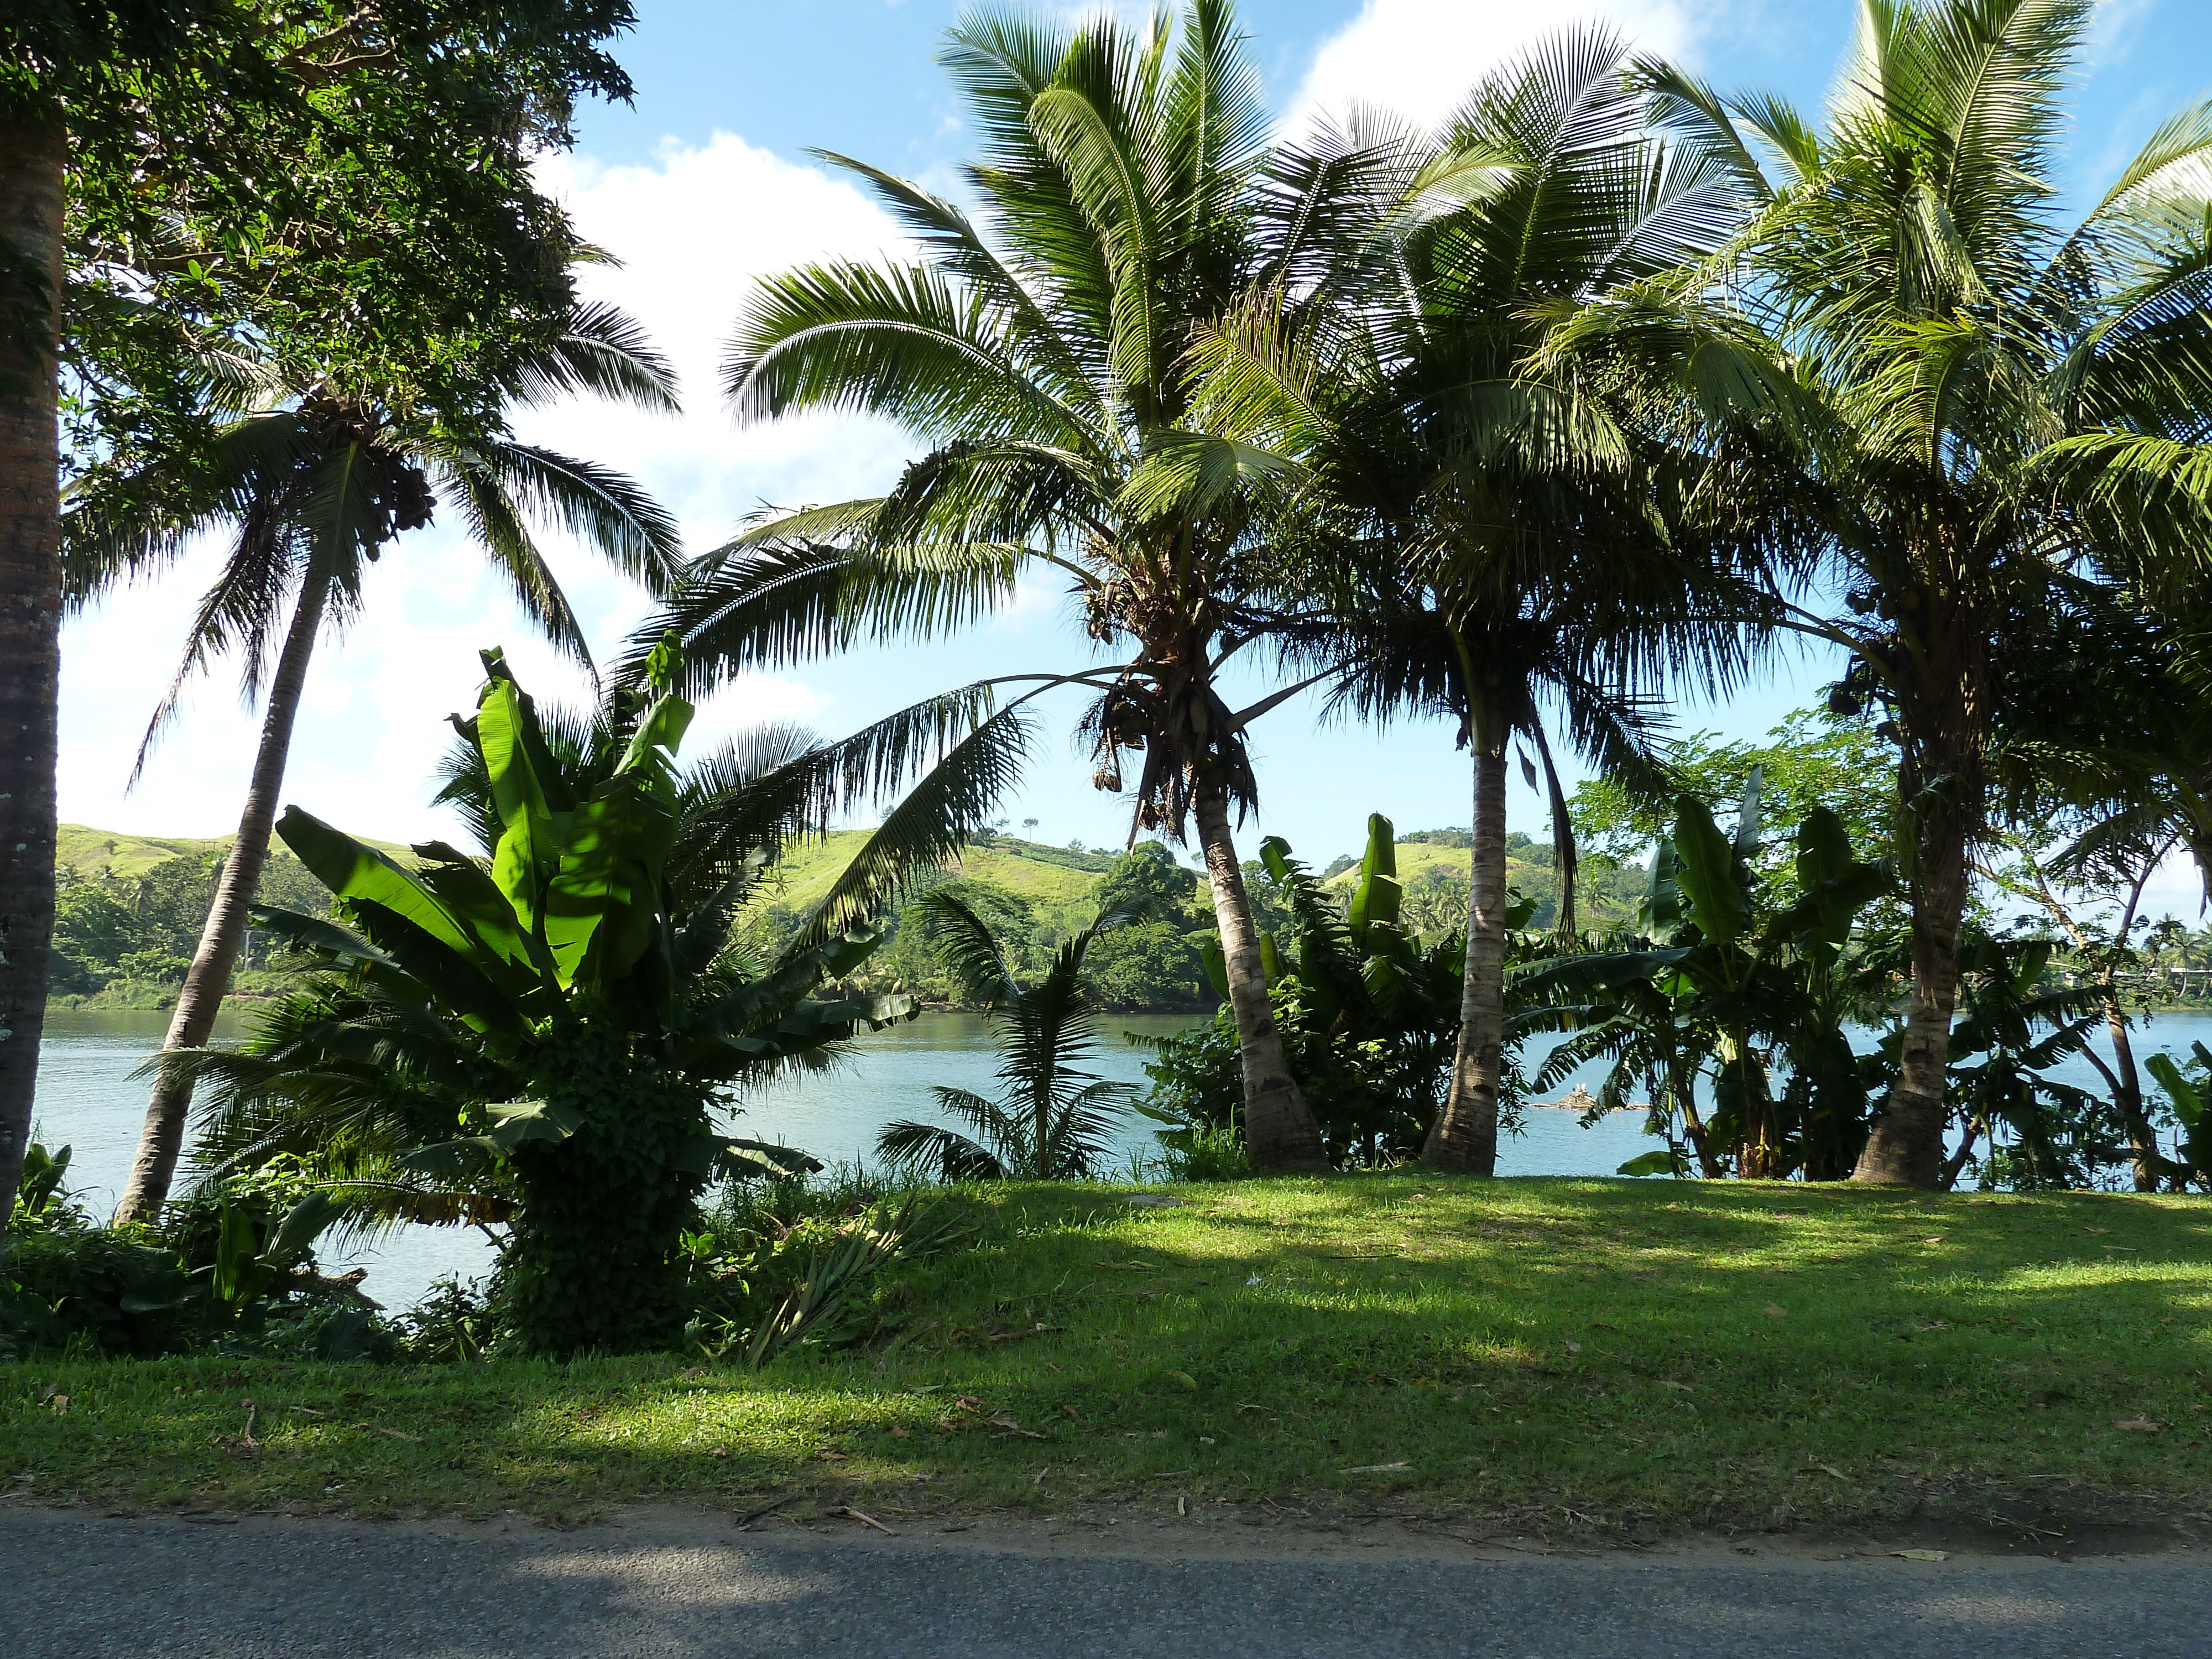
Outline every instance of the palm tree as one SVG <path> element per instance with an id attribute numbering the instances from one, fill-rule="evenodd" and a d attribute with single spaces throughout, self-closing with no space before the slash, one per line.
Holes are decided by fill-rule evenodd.
<path id="1" fill-rule="evenodd" d="M 940 1109 L 966 1123 L 973 1133 L 906 1120 L 888 1124 L 878 1137 L 878 1152 L 896 1167 L 945 1180 L 1080 1180 L 1096 1174 L 1109 1152 L 1115 1108 L 1133 1093 L 1133 1085 L 1100 1080 L 1082 1068 L 1099 1036 L 1097 1007 L 1081 978 L 1088 950 L 1100 933 L 1131 919 L 1127 912 L 1103 915 L 1061 945 L 1044 975 L 1031 985 L 1020 984 L 985 922 L 951 892 L 940 888 L 919 901 L 922 923 L 949 962 L 965 996 L 1000 1028 L 1001 1097 L 994 1101 L 963 1089 L 939 1086 L 933 1091 Z"/>
<path id="2" fill-rule="evenodd" d="M 1246 728 L 1285 692 L 1240 711 L 1224 700 L 1220 670 L 1279 617 L 1281 565 L 1261 531 L 1282 468 L 1274 458 L 1192 427 L 1180 362 L 1196 328 L 1293 251 L 1255 240 L 1267 118 L 1228 0 L 1193 0 L 1174 29 L 1163 15 L 1143 36 L 1105 20 L 1067 30 L 995 9 L 973 13 L 950 33 L 942 58 L 964 91 L 986 152 L 967 177 L 988 209 L 988 235 L 954 204 L 860 163 L 828 157 L 862 176 L 925 246 L 911 265 L 811 265 L 767 282 L 747 310 L 732 347 L 728 390 L 743 419 L 837 407 L 897 419 L 929 447 L 886 496 L 780 516 L 696 562 L 684 594 L 666 617 L 714 674 L 897 633 L 935 632 L 968 621 L 1007 598 L 1023 566 L 1041 563 L 1067 580 L 1088 636 L 1126 653 L 1118 665 L 1026 678 L 1097 693 L 1081 728 L 1094 747 L 1097 786 L 1134 795 L 1133 827 L 1183 840 L 1194 820 L 1212 889 L 1243 1056 L 1248 1138 L 1257 1169 L 1322 1170 L 1328 1161 L 1273 1022 L 1231 822 L 1256 802 Z M 1133 784 L 1121 769 L 1127 751 L 1142 757 Z"/>
<path id="3" fill-rule="evenodd" d="M 1650 417 L 1588 378 L 1531 371 L 1550 328 L 1575 307 L 1719 241 L 1732 197 L 1725 177 L 1694 144 L 1672 148 L 1652 141 L 1618 40 L 1591 31 L 1568 33 L 1485 80 L 1434 142 L 1384 130 L 1336 135 L 1278 165 L 1287 178 L 1358 178 L 1369 205 L 1334 227 L 1336 266 L 1304 294 L 1259 291 L 1231 323 L 1201 339 L 1200 405 L 1220 428 L 1288 446 L 1308 466 L 1344 538 L 1320 553 L 1315 591 L 1326 624 L 1299 650 L 1341 669 L 1335 700 L 1371 719 L 1411 711 L 1449 717 L 1474 759 L 1474 833 L 1462 1018 L 1449 1097 L 1431 1127 L 1423 1157 L 1438 1166 L 1486 1175 L 1494 1170 L 1505 1015 L 1506 800 L 1510 752 L 1517 741 L 1534 748 L 1552 804 L 1565 932 L 1574 928 L 1575 857 L 1547 726 L 1609 770 L 1656 784 L 1644 684 L 1694 664 L 1725 684 L 1741 652 L 1710 592 L 1718 574 L 1708 555 L 1669 540 L 1664 506 L 1694 485 Z"/>
<path id="4" fill-rule="evenodd" d="M 2202 580 L 2209 490 L 2200 441 L 2212 409 L 2212 316 L 2200 302 L 2212 245 L 2212 106 L 2193 106 L 2164 125 L 2078 226 L 2058 220 L 2063 90 L 2094 9 L 2089 0 L 1862 0 L 1857 41 L 1839 76 L 1823 131 L 1774 96 L 1724 97 L 1677 70 L 1646 66 L 1662 118 L 1729 159 L 1750 217 L 1719 260 L 1591 307 L 1554 344 L 1589 363 L 1613 351 L 1693 395 L 1723 441 L 1750 458 L 1731 509 L 1797 517 L 1802 569 L 1850 601 L 1830 616 L 1778 601 L 1776 621 L 1832 641 L 1851 656 L 1840 701 L 1881 702 L 1899 746 L 1899 797 L 1912 914 L 1912 992 L 1898 1073 L 1855 1172 L 1857 1180 L 1936 1185 L 1946 1119 L 1945 1077 L 1972 848 L 1989 818 L 1989 750 L 2009 642 L 2047 627 L 2057 591 L 2102 568 L 2179 589 Z"/>
<path id="5" fill-rule="evenodd" d="M 672 372 L 623 313 L 604 305 L 580 305 L 531 346 L 483 366 L 467 406 L 416 407 L 398 393 L 384 409 L 320 388 L 249 386 L 263 404 L 225 426 L 215 442 L 212 478 L 171 475 L 159 463 L 64 518 L 70 597 L 80 603 L 121 580 L 159 570 L 195 535 L 221 529 L 231 540 L 224 566 L 196 612 L 182 663 L 149 728 L 138 766 L 173 716 L 185 684 L 222 652 L 243 653 L 248 693 L 266 692 L 263 726 L 241 818 L 163 1047 L 168 1051 L 204 1045 L 228 984 L 263 868 L 310 659 L 321 636 L 359 611 L 366 569 L 395 537 L 428 524 L 441 492 L 457 505 L 472 539 L 510 583 L 526 613 L 568 654 L 589 663 L 581 629 L 526 523 L 534 515 L 575 534 L 657 593 L 666 590 L 678 556 L 674 522 L 626 477 L 514 439 L 506 424 L 508 410 L 581 390 L 672 412 L 677 407 Z M 164 1073 L 153 1089 L 136 1159 L 116 1215 L 143 1219 L 167 1199 L 191 1103 L 189 1077 Z"/>

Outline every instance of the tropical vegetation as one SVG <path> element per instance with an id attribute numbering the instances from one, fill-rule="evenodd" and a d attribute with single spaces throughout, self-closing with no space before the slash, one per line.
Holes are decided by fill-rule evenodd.
<path id="1" fill-rule="evenodd" d="M 2212 1052 L 2158 1053 L 2138 1021 L 2152 1002 L 2212 998 L 2212 936 L 2152 902 L 2158 873 L 2193 855 L 2212 893 L 2212 104 L 2174 116 L 2079 219 L 2066 218 L 2059 140 L 2093 0 L 1858 0 L 1858 37 L 1820 120 L 1571 29 L 1485 76 L 1434 132 L 1375 113 L 1279 132 L 1229 0 L 1191 0 L 1143 25 L 984 7 L 963 15 L 941 52 L 978 149 L 955 199 L 836 155 L 908 234 L 902 254 L 803 264 L 732 289 L 725 397 L 745 424 L 858 411 L 896 424 L 913 457 L 863 498 L 761 513 L 688 557 L 671 514 L 617 472 L 519 438 L 521 410 L 582 392 L 672 411 L 675 377 L 633 321 L 579 295 L 589 248 L 530 171 L 581 96 L 629 90 L 603 46 L 630 21 L 621 0 L 382 9 L 59 0 L 0 23 L 0 1339 L 32 1351 L 451 1358 L 665 1352 L 794 1370 L 868 1344 L 880 1374 L 982 1340 L 1051 1334 L 1065 1279 L 986 1334 L 966 1239 L 1073 1181 L 1101 1183 L 1132 1155 L 1125 1108 L 1158 1127 L 1151 1175 L 1346 1177 L 1206 1194 L 1207 1215 L 1287 1205 L 1339 1244 L 1346 1189 L 1403 1202 L 1512 1209 L 1464 1184 L 1553 1093 L 1646 1131 L 1623 1176 L 2026 1194 L 2132 1187 L 2144 1228 L 2212 1182 Z M 585 632 L 531 526 L 576 536 L 651 606 L 584 708 L 539 708 L 495 651 L 437 798 L 469 833 L 402 851 L 348 836 L 279 797 L 312 653 L 335 625 L 385 626 L 362 603 L 368 568 L 444 507 L 550 641 L 589 669 Z M 238 834 L 129 858 L 54 823 L 55 628 L 70 605 L 125 605 L 197 536 L 223 552 L 150 744 L 192 674 L 231 653 L 265 717 Z M 1310 865 L 1246 822 L 1265 805 L 1255 723 L 1302 706 L 1346 722 L 1426 722 L 1469 767 L 1469 818 Z M 774 723 L 680 760 L 696 704 L 864 647 L 950 641 L 1042 585 L 1067 607 L 1066 652 L 947 689 L 833 743 Z M 70 1195 L 68 1153 L 30 1146 L 31 1083 L 48 997 L 174 1001 L 137 1170 L 109 1228 Z M 872 1175 L 741 1133 L 748 1097 L 929 1005 L 979 1012 L 999 1048 L 994 1082 L 883 1111 Z M 995 817 L 1055 696 L 1129 831 L 1114 851 L 1042 848 Z M 391 1321 L 314 1251 L 406 1223 L 485 1229 L 497 1269 Z M 1820 702 L 1753 743 L 1676 730 L 1672 718 L 1808 640 L 1841 668 Z M 1194 1018 L 1152 1048 L 1145 1097 L 1103 1074 L 1110 1012 L 1141 1007 Z M 1911 1243 L 1839 1192 L 1817 1200 L 1861 1261 L 1891 1261 Z M 1656 1200 L 1531 1199 L 1548 1228 Z M 211 1044 L 215 1010 L 241 988 L 259 1001 L 242 1046 Z M 1185 1358 L 1162 1375 L 1196 1395 L 1254 1364 Z M 1549 823 L 1508 823 L 1515 763 Z M 1872 1389 L 1892 1366 L 1841 1344 L 1834 1360 Z M 1223 1341 L 1306 1343 L 1237 1315 Z M 1468 1360 L 1400 1367 L 1489 1389 Z"/>

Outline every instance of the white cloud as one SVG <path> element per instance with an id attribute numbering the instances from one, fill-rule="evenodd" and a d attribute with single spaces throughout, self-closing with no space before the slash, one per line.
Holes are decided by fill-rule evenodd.
<path id="1" fill-rule="evenodd" d="M 1394 112 L 1427 127 L 1451 113 L 1480 76 L 1545 38 L 1580 22 L 1601 21 L 1621 32 L 1639 51 L 1678 58 L 1690 51 L 1716 8 L 1711 0 L 1365 0 L 1357 17 L 1322 44 L 1287 116 L 1292 130 L 1317 114 L 1340 119 L 1355 104 Z"/>
<path id="2" fill-rule="evenodd" d="M 820 416 L 740 431 L 725 409 L 718 380 L 722 349 L 752 277 L 807 260 L 878 256 L 900 246 L 896 225 L 849 182 L 720 134 L 703 147 L 666 146 L 652 166 L 605 167 L 586 157 L 556 157 L 542 169 L 545 186 L 568 202 L 583 234 L 626 262 L 586 273 L 586 292 L 629 308 L 681 374 L 686 412 L 677 419 L 583 402 L 526 414 L 517 423 L 524 437 L 629 471 L 677 514 L 690 549 L 710 547 L 761 502 L 788 506 L 877 492 L 894 477 L 909 447 L 886 422 Z M 452 824 L 427 806 L 447 714 L 471 706 L 481 646 L 501 644 L 532 690 L 556 699 L 583 696 L 585 678 L 545 647 L 448 516 L 389 550 L 370 575 L 363 622 L 320 647 L 298 725 L 284 797 L 351 830 L 393 840 L 452 833 Z M 124 590 L 70 624 L 64 634 L 63 817 L 135 833 L 211 836 L 234 828 L 258 738 L 258 714 L 239 708 L 235 664 L 222 664 L 198 686 L 137 793 L 123 793 L 137 741 L 176 663 L 191 606 L 217 568 L 214 549 L 198 549 L 156 587 Z M 763 721 L 799 721 L 832 731 L 851 722 L 836 695 L 796 677 L 751 676 L 722 691 L 702 714 L 699 741 Z M 644 596 L 578 545 L 547 535 L 547 552 L 602 659 L 647 609 Z"/>

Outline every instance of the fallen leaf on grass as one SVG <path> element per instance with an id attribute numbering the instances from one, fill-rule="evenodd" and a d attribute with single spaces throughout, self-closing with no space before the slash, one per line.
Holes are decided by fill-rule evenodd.
<path id="1" fill-rule="evenodd" d="M 1762 1310 L 1763 1316 L 1772 1318 L 1782 1318 L 1787 1316 L 1787 1310 L 1778 1305 L 1770 1304 Z"/>
<path id="2" fill-rule="evenodd" d="M 889 1431 L 893 1437 L 902 1438 L 911 1437 L 911 1431 L 902 1426 L 892 1426 Z"/>
<path id="3" fill-rule="evenodd" d="M 2115 1419 L 2112 1425 L 2116 1430 L 2154 1434 L 2165 1432 L 2165 1425 L 2153 1421 L 2145 1415 L 2139 1414 L 2131 1419 Z"/>
<path id="4" fill-rule="evenodd" d="M 878 1520 L 854 1507 L 848 1505 L 830 1509 L 827 1513 L 834 1516 L 845 1516 L 860 1522 L 887 1534 L 896 1535 L 894 1531 Z"/>
<path id="5" fill-rule="evenodd" d="M 1839 1480 L 1849 1482 L 1850 1478 L 1844 1472 L 1830 1464 L 1820 1463 L 1805 1467 L 1808 1472 L 1818 1472 L 1826 1474 Z"/>
<path id="6" fill-rule="evenodd" d="M 1021 1427 L 1016 1419 L 1010 1416 L 1003 1416 L 988 1419 L 990 1425 L 1009 1434 L 1040 1440 L 1047 1438 L 1043 1434 L 1026 1430 Z"/>
<path id="7" fill-rule="evenodd" d="M 1194 1378 L 1186 1372 L 1179 1370 L 1171 1370 L 1164 1373 L 1167 1378 L 1186 1390 L 1197 1391 L 1199 1385 Z"/>
<path id="8" fill-rule="evenodd" d="M 1574 1353 L 1580 1353 L 1583 1350 L 1583 1344 L 1569 1339 L 1564 1342 L 1564 1346 L 1568 1352 Z"/>
<path id="9" fill-rule="evenodd" d="M 848 1455 L 828 1447 L 817 1449 L 815 1456 L 821 1461 L 836 1462 L 848 1461 Z"/>
<path id="10" fill-rule="evenodd" d="M 377 1427 L 375 1431 L 388 1437 L 415 1443 L 421 1443 L 421 1437 L 405 1433 L 387 1428 Z"/>
<path id="11" fill-rule="evenodd" d="M 1401 1461 L 1364 1466 L 1358 1466 L 1340 1469 L 1339 1474 L 1397 1472 L 1410 1468 L 1410 1462 Z"/>
<path id="12" fill-rule="evenodd" d="M 1935 1549 L 1915 1548 L 1891 1552 L 1892 1555 L 1896 1558 L 1918 1561 L 1938 1562 L 1948 1560 L 1948 1552 Z"/>
<path id="13" fill-rule="evenodd" d="M 1686 1393 L 1694 1391 L 1692 1386 L 1668 1379 L 1657 1379 L 1658 1386 Z"/>

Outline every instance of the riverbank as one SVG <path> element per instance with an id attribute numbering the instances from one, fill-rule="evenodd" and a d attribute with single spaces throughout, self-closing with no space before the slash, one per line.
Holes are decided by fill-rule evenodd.
<path id="1" fill-rule="evenodd" d="M 1188 1502 L 1503 1518 L 1555 1529 L 1890 1525 L 1937 1511 L 2053 1531 L 2195 1515 L 2212 1482 L 2212 1213 L 2201 1199 L 2088 1194 L 1957 1198 L 1829 1188 L 1540 1180 L 1477 1182 L 1396 1175 L 1173 1189 L 1013 1187 L 963 1197 L 981 1230 L 971 1249 L 905 1270 L 884 1293 L 903 1322 L 856 1351 L 799 1353 L 757 1375 L 679 1357 L 401 1369 L 211 1360 L 0 1365 L 0 1490 L 112 1507 L 580 1517 L 641 1500 L 919 1514 L 950 1506 L 1034 1511 L 1179 1494 Z"/>

